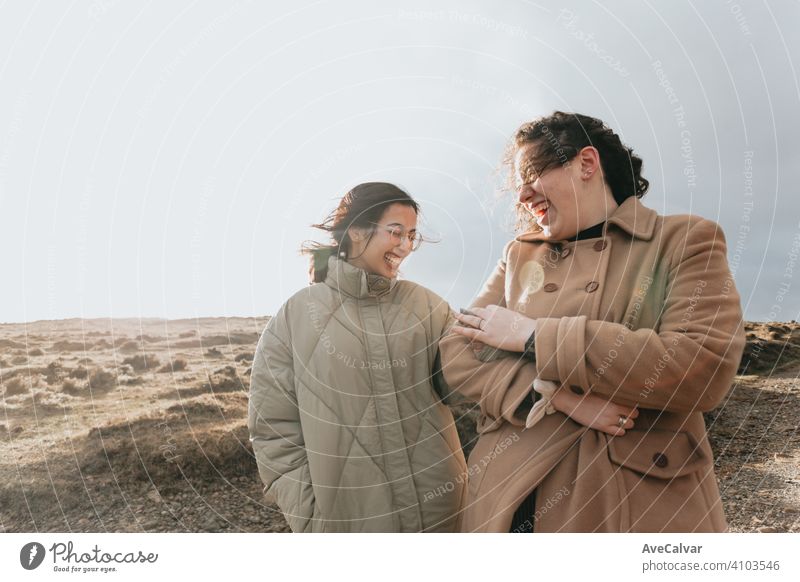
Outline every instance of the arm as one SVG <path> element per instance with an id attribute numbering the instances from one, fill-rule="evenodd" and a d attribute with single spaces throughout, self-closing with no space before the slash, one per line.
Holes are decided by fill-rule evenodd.
<path id="1" fill-rule="evenodd" d="M 433 367 L 431 380 L 435 391 L 443 403 L 449 406 L 455 406 L 463 403 L 467 400 L 460 395 L 458 391 L 452 389 L 448 384 L 443 373 L 441 360 L 442 358 L 441 349 L 437 349 Z M 448 334 L 455 323 L 455 319 L 448 307 L 448 313 L 442 336 Z"/>
<path id="2" fill-rule="evenodd" d="M 728 391 L 739 364 L 744 346 L 744 333 L 739 295 L 733 285 L 727 262 L 724 236 L 716 223 L 702 219 L 689 230 L 685 245 L 677 249 L 671 261 L 667 285 L 667 294 L 658 331 L 651 329 L 630 330 L 623 325 L 604 321 L 588 320 L 585 316 L 537 319 L 535 350 L 541 378 L 575 385 L 620 404 L 676 412 L 707 411 L 716 407 Z M 611 365 L 606 364 L 610 353 L 617 353 Z"/>
<path id="3" fill-rule="evenodd" d="M 262 335 L 257 348 L 252 370 L 248 416 L 248 426 L 260 476 L 265 486 L 264 490 L 268 501 L 273 501 L 278 505 L 294 532 L 305 531 L 310 527 L 315 502 L 299 415 L 294 383 L 292 351 L 279 335 L 284 316 L 283 309 L 270 323 Z"/>
<path id="4" fill-rule="evenodd" d="M 469 339 L 455 332 L 450 332 L 443 337 L 439 345 L 442 363 L 443 376 L 448 385 L 462 394 L 468 399 L 479 403 L 483 414 L 493 421 L 502 419 L 520 426 L 524 425 L 527 409 L 519 407 L 532 390 L 533 381 L 537 374 L 536 365 L 527 358 L 517 357 L 502 357 L 488 361 L 481 361 L 473 350 Z M 505 305 L 506 256 L 511 243 L 504 248 L 503 257 L 470 307 L 483 307 L 490 304 Z"/>

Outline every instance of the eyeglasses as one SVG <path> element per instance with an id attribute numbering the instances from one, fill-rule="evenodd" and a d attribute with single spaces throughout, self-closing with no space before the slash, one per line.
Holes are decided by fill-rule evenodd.
<path id="1" fill-rule="evenodd" d="M 395 245 L 402 245 L 406 239 L 411 243 L 411 250 L 416 251 L 420 246 L 423 240 L 423 238 L 421 234 L 415 231 L 406 232 L 403 228 L 396 226 L 388 226 L 375 223 L 370 223 L 388 233 Z"/>
<path id="2" fill-rule="evenodd" d="M 519 184 L 514 187 L 514 189 L 518 197 L 522 193 L 523 189 L 530 188 L 532 184 L 547 173 L 557 168 L 551 164 L 544 167 L 539 171 L 535 171 L 529 170 L 526 173 L 528 174 L 528 178 L 526 181 Z"/>

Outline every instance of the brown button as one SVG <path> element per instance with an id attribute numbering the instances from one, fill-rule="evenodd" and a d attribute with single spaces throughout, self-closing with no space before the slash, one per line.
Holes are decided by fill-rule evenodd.
<path id="1" fill-rule="evenodd" d="M 573 386 L 575 385 L 571 386 L 570 385 L 570 390 L 574 393 L 578 395 L 582 395 L 586 392 L 579 386 Z"/>
<path id="2" fill-rule="evenodd" d="M 668 457 L 664 454 L 659 452 L 653 455 L 653 463 L 656 467 L 663 468 L 668 465 Z"/>
<path id="3" fill-rule="evenodd" d="M 543 290 L 546 292 L 553 292 L 557 290 L 559 288 L 557 284 L 553 283 L 549 283 L 545 285 L 544 284 Z"/>
<path id="4" fill-rule="evenodd" d="M 599 252 L 603 250 L 607 247 L 607 243 L 604 238 L 603 240 L 598 240 L 593 246 L 594 250 L 598 251 Z"/>
<path id="5" fill-rule="evenodd" d="M 585 289 L 587 293 L 591 293 L 597 290 L 600 284 L 595 281 L 592 281 L 586 285 Z"/>
<path id="6" fill-rule="evenodd" d="M 561 251 L 561 257 L 564 258 L 568 257 L 570 255 L 571 251 L 569 248 L 566 248 Z"/>

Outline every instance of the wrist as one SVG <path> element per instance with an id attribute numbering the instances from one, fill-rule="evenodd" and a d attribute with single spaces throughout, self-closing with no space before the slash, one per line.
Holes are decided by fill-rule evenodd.
<path id="1" fill-rule="evenodd" d="M 530 318 L 524 317 L 522 322 L 518 323 L 517 328 L 517 338 L 516 338 L 518 345 L 516 351 L 525 352 L 529 342 L 535 333 L 536 327 L 536 320 Z"/>

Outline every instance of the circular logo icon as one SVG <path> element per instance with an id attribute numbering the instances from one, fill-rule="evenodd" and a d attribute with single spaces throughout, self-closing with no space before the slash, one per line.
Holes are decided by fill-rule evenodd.
<path id="1" fill-rule="evenodd" d="M 45 549 L 43 545 L 37 542 L 30 542 L 23 546 L 20 552 L 20 562 L 23 568 L 27 570 L 32 570 L 40 566 L 45 556 Z"/>

